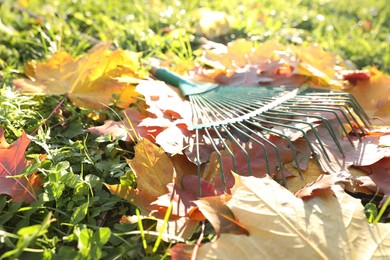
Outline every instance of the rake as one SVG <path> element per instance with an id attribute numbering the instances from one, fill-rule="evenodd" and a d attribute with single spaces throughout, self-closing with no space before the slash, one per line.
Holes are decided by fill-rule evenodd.
<path id="1" fill-rule="evenodd" d="M 352 146 L 354 145 L 348 129 L 361 141 L 361 137 L 370 124 L 368 117 L 355 98 L 350 94 L 340 91 L 315 88 L 310 88 L 306 85 L 299 87 L 271 86 L 222 86 L 211 83 L 197 83 L 190 81 L 175 73 L 163 68 L 153 68 L 152 73 L 156 78 L 179 88 L 184 96 L 188 97 L 191 104 L 193 115 L 193 124 L 188 128 L 195 131 L 195 138 L 196 160 L 198 167 L 198 173 L 200 177 L 202 159 L 199 152 L 201 143 L 200 134 L 204 135 L 210 140 L 210 144 L 217 153 L 223 182 L 225 178 L 221 153 L 221 147 L 230 155 L 234 171 L 239 174 L 237 167 L 235 152 L 230 148 L 233 142 L 245 157 L 248 174 L 253 175 L 252 163 L 245 144 L 249 141 L 256 143 L 263 153 L 265 168 L 267 173 L 272 176 L 274 172 L 280 172 L 282 176 L 282 181 L 285 185 L 285 176 L 281 154 L 278 147 L 268 136 L 277 136 L 285 140 L 288 144 L 293 160 L 302 179 L 302 174 L 299 164 L 299 159 L 291 135 L 284 133 L 290 131 L 300 134 L 307 144 L 313 157 L 319 162 L 318 155 L 306 133 L 309 129 L 313 134 L 319 147 L 319 151 L 327 160 L 331 160 L 315 127 L 322 124 L 343 157 L 344 153 L 336 132 L 341 130 Z M 270 153 L 274 154 L 278 161 L 272 162 L 269 157 Z M 331 123 L 335 121 L 338 129 Z"/>

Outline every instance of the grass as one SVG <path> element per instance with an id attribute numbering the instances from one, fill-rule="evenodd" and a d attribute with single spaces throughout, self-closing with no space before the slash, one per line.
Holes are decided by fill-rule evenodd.
<path id="1" fill-rule="evenodd" d="M 53 1 L 27 0 L 13 1 L 1 0 L 0 5 L 0 70 L 1 87 L 0 98 L 0 124 L 6 131 L 6 137 L 9 143 L 16 139 L 23 130 L 28 133 L 33 132 L 58 104 L 63 97 L 27 97 L 13 92 L 12 79 L 20 76 L 25 62 L 32 60 L 43 60 L 60 49 L 75 55 L 82 54 L 97 42 L 108 40 L 113 41 L 113 46 L 142 52 L 144 56 L 172 55 L 174 62 L 180 64 L 192 62 L 203 36 L 198 31 L 195 10 L 201 7 L 227 12 L 233 19 L 224 35 L 217 35 L 213 40 L 225 43 L 238 38 L 246 38 L 258 41 L 270 39 L 297 44 L 317 43 L 348 61 L 352 69 L 374 65 L 386 73 L 390 73 L 390 11 L 385 0 L 332 1 L 328 0 L 294 0 L 290 1 L 272 0 L 258 2 L 249 0 L 215 1 L 145 1 L 141 0 L 121 1 Z M 166 249 L 171 245 L 159 242 L 158 236 L 147 236 L 138 230 L 141 222 L 133 224 L 118 224 L 122 215 L 135 215 L 135 207 L 104 190 L 102 183 L 118 183 L 123 176 L 131 176 L 131 172 L 124 159 L 133 157 L 132 148 L 119 141 L 113 141 L 108 138 L 86 135 L 84 129 L 102 122 L 91 119 L 89 110 L 80 110 L 66 102 L 57 113 L 39 129 L 27 151 L 27 157 L 34 161 L 33 168 L 38 169 L 44 175 L 43 188 L 38 200 L 30 205 L 12 202 L 4 195 L 0 196 L 0 250 L 3 254 L 0 259 L 6 258 L 31 257 L 48 259 L 121 258 L 127 259 L 156 258 L 166 257 Z M 108 110 L 99 112 L 102 118 L 118 120 L 114 112 Z M 40 160 L 37 155 L 43 153 L 48 155 L 46 159 Z"/>

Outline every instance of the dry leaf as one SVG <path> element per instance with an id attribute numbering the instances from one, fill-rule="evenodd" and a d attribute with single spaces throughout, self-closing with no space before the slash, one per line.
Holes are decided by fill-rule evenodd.
<path id="1" fill-rule="evenodd" d="M 138 95 L 135 91 L 135 87 L 132 85 L 138 77 L 137 73 L 139 66 L 140 53 L 121 50 L 112 51 L 108 50 L 110 43 L 105 42 L 97 45 L 90 50 L 87 54 L 75 59 L 66 52 L 56 52 L 47 62 L 39 62 L 31 61 L 25 65 L 25 73 L 28 79 L 20 78 L 13 81 L 16 90 L 20 91 L 26 94 L 41 95 L 62 95 L 66 94 L 71 101 L 77 106 L 93 109 L 100 109 L 105 107 L 114 103 L 121 107 L 126 107 L 135 101 L 134 97 Z"/>
<path id="2" fill-rule="evenodd" d="M 197 21 L 196 30 L 197 34 L 202 34 L 209 38 L 214 38 L 225 34 L 229 32 L 234 21 L 234 18 L 223 12 L 219 11 L 213 11 L 207 8 L 201 8 L 194 11 L 191 16 Z"/>
<path id="3" fill-rule="evenodd" d="M 198 259 L 251 259 L 255 256 L 262 259 L 352 259 L 382 259 L 390 257 L 390 227 L 386 224 L 368 224 L 360 200 L 355 199 L 347 194 L 338 186 L 332 186 L 333 194 L 317 197 L 304 201 L 296 197 L 268 177 L 263 178 L 245 177 L 239 176 L 236 180 L 236 184 L 232 192 L 232 198 L 228 203 L 235 216 L 248 230 L 251 235 L 247 236 L 228 234 L 222 234 L 217 241 L 201 246 L 198 252 Z"/>
<path id="4" fill-rule="evenodd" d="M 9 195 L 14 202 L 23 202 L 32 203 L 37 199 L 36 194 L 37 190 L 41 188 L 41 182 L 42 178 L 35 174 L 33 174 L 27 177 L 16 177 L 15 175 L 21 174 L 28 164 L 24 154 L 30 141 L 24 131 L 21 136 L 13 143 L 11 145 L 6 142 L 4 136 L 4 129 L 0 126 L 0 193 Z"/>
<path id="5" fill-rule="evenodd" d="M 388 125 L 390 121 L 390 77 L 375 68 L 371 68 L 371 75 L 369 80 L 357 80 L 357 83 L 349 90 L 346 91 L 350 92 L 357 99 L 362 106 L 366 113 L 371 117 L 379 117 L 388 123 L 378 122 L 374 122 L 377 124 Z"/>

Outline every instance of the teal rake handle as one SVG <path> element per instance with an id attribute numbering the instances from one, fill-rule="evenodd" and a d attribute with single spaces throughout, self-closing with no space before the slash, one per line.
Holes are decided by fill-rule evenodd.
<path id="1" fill-rule="evenodd" d="M 168 70 L 164 68 L 153 68 L 152 71 L 153 75 L 158 79 L 172 85 L 176 87 L 178 87 L 183 84 L 186 84 L 190 86 L 196 87 L 196 84 L 184 78 L 178 74 Z"/>
<path id="2" fill-rule="evenodd" d="M 179 88 L 184 96 L 199 94 L 206 92 L 215 88 L 219 86 L 218 85 L 213 83 L 196 83 L 186 79 L 178 74 L 175 73 L 164 68 L 152 68 L 152 74 L 158 79 Z"/>

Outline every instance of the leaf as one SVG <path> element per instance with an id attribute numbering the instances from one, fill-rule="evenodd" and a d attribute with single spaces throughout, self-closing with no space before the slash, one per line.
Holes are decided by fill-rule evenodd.
<path id="1" fill-rule="evenodd" d="M 355 97 L 362 106 L 366 113 L 371 117 L 379 117 L 385 121 L 385 123 L 376 121 L 376 124 L 389 125 L 390 119 L 390 77 L 375 68 L 371 68 L 371 75 L 369 80 L 357 80 L 356 85 L 350 87 L 352 88 L 346 91 L 350 92 Z"/>
<path id="2" fill-rule="evenodd" d="M 231 43 L 225 47 L 219 47 L 208 51 L 199 59 L 214 68 L 221 70 L 222 74 L 214 75 L 214 80 L 221 84 L 228 85 L 250 85 L 254 86 L 259 85 L 282 85 L 299 86 L 308 82 L 312 85 L 317 86 L 330 87 L 340 89 L 343 87 L 341 80 L 337 78 L 336 61 L 335 55 L 325 51 L 321 48 L 313 45 L 305 47 L 290 45 L 284 46 L 280 44 L 270 41 L 257 45 L 252 42 L 240 39 Z"/>
<path id="3" fill-rule="evenodd" d="M 223 233 L 238 234 L 242 234 L 249 235 L 249 232 L 244 228 L 242 224 L 238 222 L 234 215 L 231 211 L 225 204 L 230 200 L 231 196 L 227 194 L 222 195 L 202 198 L 193 202 L 198 206 L 198 209 L 212 225 L 216 232 L 217 236 L 219 236 Z"/>
<path id="4" fill-rule="evenodd" d="M 173 90 L 164 83 L 157 81 L 143 81 L 137 86 L 136 91 L 145 96 L 145 105 L 147 105 L 148 114 L 144 114 L 133 109 L 127 109 L 122 113 L 123 118 L 122 122 L 116 122 L 108 119 L 102 126 L 92 127 L 87 130 L 89 132 L 102 135 L 106 134 L 110 134 L 115 138 L 130 142 L 133 142 L 138 139 L 145 138 L 160 145 L 165 151 L 174 154 L 181 154 L 184 147 L 184 140 L 189 134 L 187 126 L 191 124 L 192 114 L 190 104 L 184 100 Z"/>
<path id="5" fill-rule="evenodd" d="M 366 176 L 360 176 L 355 179 L 360 180 L 360 186 L 366 187 L 375 192 L 379 189 L 380 192 L 384 194 L 382 201 L 383 204 L 390 195 L 390 157 L 386 157 L 371 165 L 359 167 L 359 168 L 364 170 L 370 175 Z"/>
<path id="6" fill-rule="evenodd" d="M 213 11 L 208 8 L 201 8 L 194 11 L 192 15 L 197 21 L 196 27 L 196 31 L 198 34 L 202 34 L 209 38 L 214 38 L 228 33 L 231 29 L 231 27 L 234 21 L 234 18 L 223 12 L 217 11 Z"/>
<path id="7" fill-rule="evenodd" d="M 365 259 L 390 257 L 390 227 L 385 224 L 372 225 L 367 223 L 363 207 L 360 201 L 348 195 L 338 186 L 331 187 L 334 194 L 317 197 L 304 201 L 296 197 L 268 177 L 260 178 L 237 176 L 236 184 L 232 192 L 232 199 L 227 203 L 236 217 L 249 232 L 249 236 L 222 234 L 217 241 L 205 244 L 198 249 L 198 259 L 253 259 L 253 256 L 265 259 L 269 258 L 276 259 L 288 259 L 292 257 L 299 259 Z"/>
<path id="8" fill-rule="evenodd" d="M 315 151 L 317 152 L 320 162 L 322 168 L 325 172 L 337 174 L 340 172 L 348 172 L 348 168 L 351 166 L 363 166 L 370 165 L 380 160 L 385 157 L 390 153 L 390 149 L 379 146 L 380 135 L 367 135 L 362 137 L 360 142 L 357 137 L 353 136 L 351 138 L 353 146 L 349 141 L 341 132 L 335 131 L 335 133 L 345 156 L 341 154 L 335 142 L 323 124 L 317 127 L 318 135 L 324 146 L 329 156 L 329 161 L 322 153 L 318 140 L 311 131 L 306 134 Z M 294 142 L 295 146 L 301 151 L 308 151 L 308 146 L 305 140 L 301 139 Z M 340 125 L 334 120 L 330 120 L 330 121 L 334 130 L 339 129 Z M 306 156 L 310 157 L 310 152 L 302 152 L 300 156 Z"/>
<path id="9" fill-rule="evenodd" d="M 39 62 L 31 61 L 25 65 L 25 72 L 28 79 L 20 78 L 13 81 L 16 90 L 26 94 L 39 95 L 62 95 L 66 94 L 73 104 L 77 106 L 93 109 L 100 109 L 105 107 L 114 103 L 121 107 L 126 107 L 135 101 L 134 97 L 138 95 L 135 91 L 135 87 L 132 84 L 138 76 L 139 60 L 141 54 L 123 50 L 118 50 L 114 51 L 108 50 L 110 43 L 106 42 L 94 46 L 87 54 L 75 59 L 66 52 L 56 52 L 47 62 Z"/>
<path id="10" fill-rule="evenodd" d="M 146 139 L 139 142 L 134 148 L 135 152 L 135 157 L 129 161 L 129 164 L 136 175 L 137 181 L 138 196 L 145 206 L 149 205 L 160 196 L 168 193 L 167 184 L 172 183 L 180 183 L 177 179 L 178 177 L 171 161 L 162 149 L 154 145 Z"/>
<path id="11" fill-rule="evenodd" d="M 148 129 L 139 126 L 140 122 L 145 118 L 141 113 L 134 109 L 127 109 L 122 112 L 123 121 L 106 120 L 103 125 L 89 128 L 86 131 L 93 134 L 102 135 L 110 134 L 113 138 L 129 142 L 133 142 L 142 137 L 150 139 L 155 139 L 155 131 Z"/>
<path id="12" fill-rule="evenodd" d="M 0 193 L 9 195 L 14 202 L 22 202 L 33 203 L 37 198 L 36 193 L 41 186 L 41 182 L 42 178 L 35 174 L 33 174 L 27 177 L 11 177 L 16 175 L 20 175 L 28 165 L 28 161 L 25 159 L 24 154 L 30 141 L 24 131 L 22 134 L 15 142 L 10 145 L 5 141 L 4 134 L 4 129 L 0 126 Z"/>

